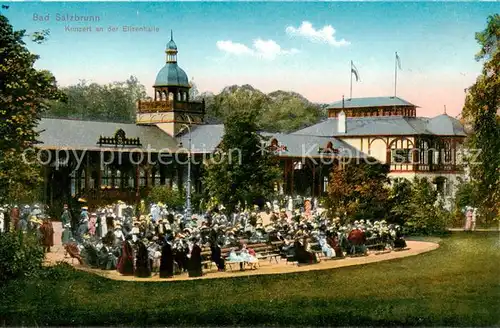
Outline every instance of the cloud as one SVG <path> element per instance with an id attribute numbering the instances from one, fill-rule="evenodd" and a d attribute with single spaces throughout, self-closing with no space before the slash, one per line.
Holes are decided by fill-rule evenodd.
<path id="1" fill-rule="evenodd" d="M 344 39 L 336 40 L 335 36 L 336 30 L 330 25 L 326 25 L 319 29 L 315 29 L 311 23 L 307 21 L 303 21 L 301 25 L 297 28 L 292 26 L 288 26 L 285 31 L 289 36 L 294 37 L 298 36 L 308 39 L 313 42 L 320 43 L 324 43 L 329 44 L 336 47 L 346 46 L 351 43 Z"/>
<path id="2" fill-rule="evenodd" d="M 252 56 L 268 60 L 275 60 L 278 56 L 295 54 L 299 52 L 296 48 L 288 49 L 284 49 L 278 44 L 273 40 L 267 40 L 257 39 L 253 41 L 253 47 L 251 48 L 241 43 L 237 43 L 232 41 L 217 41 L 216 45 L 218 49 L 227 53 L 238 56 L 245 55 Z"/>

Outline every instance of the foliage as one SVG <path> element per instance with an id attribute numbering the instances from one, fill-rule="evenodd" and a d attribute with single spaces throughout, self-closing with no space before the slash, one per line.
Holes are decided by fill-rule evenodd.
<path id="1" fill-rule="evenodd" d="M 387 185 L 389 181 L 387 175 L 389 171 L 389 166 L 384 164 L 370 164 L 362 162 L 360 163 L 349 163 L 345 166 L 341 165 L 337 165 L 330 175 L 330 180 L 328 186 L 328 197 L 326 200 L 326 204 L 332 214 L 339 217 L 345 222 L 351 222 L 358 219 L 371 220 L 379 220 L 384 219 L 387 214 L 387 200 L 389 195 Z"/>
<path id="2" fill-rule="evenodd" d="M 412 213 L 410 208 L 412 192 L 412 184 L 410 180 L 404 178 L 395 180 L 393 183 L 388 198 L 390 211 L 387 222 L 397 224 L 402 226 L 409 217 L 411 217 Z"/>
<path id="3" fill-rule="evenodd" d="M 454 207 L 462 211 L 466 206 L 477 207 L 480 203 L 480 199 L 477 198 L 478 194 L 477 188 L 477 184 L 473 181 L 459 181 L 458 187 L 455 193 L 454 202 Z"/>
<path id="4" fill-rule="evenodd" d="M 226 115 L 224 125 L 225 129 L 219 152 L 212 158 L 207 161 L 205 179 L 205 184 L 209 195 L 225 206 L 228 213 L 232 213 L 238 204 L 263 204 L 263 200 L 271 195 L 274 191 L 274 186 L 280 176 L 280 171 L 277 160 L 263 145 L 266 141 L 262 136 L 258 134 L 259 126 L 256 120 L 260 113 L 260 107 L 254 107 L 256 103 L 248 101 L 246 97 L 240 98 L 236 95 L 231 95 L 230 100 L 234 107 Z"/>
<path id="5" fill-rule="evenodd" d="M 131 123 L 135 122 L 136 108 L 138 100 L 143 100 L 147 98 L 145 86 L 141 84 L 136 77 L 132 76 L 124 82 L 115 82 L 104 85 L 93 83 L 88 83 L 82 80 L 78 84 L 62 88 L 61 89 L 67 96 L 68 102 L 52 102 L 50 109 L 45 116 L 49 117 L 92 120 L 102 120 L 114 122 L 122 122 Z"/>
<path id="6" fill-rule="evenodd" d="M 500 192 L 500 119 L 499 111 L 500 105 L 500 53 L 499 49 L 500 37 L 500 15 L 496 14 L 489 17 L 487 26 L 485 30 L 476 34 L 476 39 L 481 48 L 475 59 L 484 61 L 482 74 L 477 78 L 476 83 L 469 88 L 462 114 L 463 122 L 471 128 L 472 132 L 468 138 L 467 145 L 470 149 L 481 149 L 478 158 L 470 166 L 470 174 L 475 186 L 474 190 L 476 193 L 475 198 L 479 201 L 478 205 L 481 214 L 488 222 L 499 216 Z"/>
<path id="7" fill-rule="evenodd" d="M 0 283 L 16 278 L 30 276 L 37 273 L 41 267 L 44 259 L 44 253 L 37 237 L 35 234 L 24 234 L 21 232 L 5 232 L 0 234 Z"/>
<path id="8" fill-rule="evenodd" d="M 22 155 L 35 144 L 39 133 L 35 130 L 41 115 L 48 107 L 48 100 L 64 99 L 64 95 L 58 91 L 55 78 L 49 71 L 35 69 L 34 64 L 39 57 L 28 50 L 23 40 L 27 35 L 24 30 L 14 31 L 7 18 L 0 14 L 0 149 L 0 200 L 8 201 L 15 197 L 30 198 L 29 194 L 40 181 L 36 165 L 28 164 Z M 41 33 L 36 35 L 36 41 L 40 43 L 45 35 Z M 33 157 L 32 151 L 28 157 Z M 27 195 L 22 191 L 28 191 Z"/>
<path id="9" fill-rule="evenodd" d="M 164 186 L 156 186 L 152 187 L 148 194 L 148 202 L 152 203 L 156 203 L 160 202 L 164 204 L 170 208 L 176 208 L 174 209 L 182 208 L 185 204 L 185 197 L 181 190 L 174 190 L 168 186 L 162 185 Z"/>
<path id="10" fill-rule="evenodd" d="M 261 112 L 257 119 L 257 123 L 261 129 L 271 132 L 291 132 L 315 123 L 325 116 L 325 112 L 320 105 L 312 103 L 299 94 L 292 92 L 280 91 L 276 91 L 266 94 L 248 85 L 239 86 L 233 85 L 223 89 L 221 93 L 214 95 L 205 93 L 199 96 L 205 98 L 207 110 L 206 121 L 212 123 L 219 123 L 223 122 L 227 115 L 233 111 L 239 108 L 238 104 L 243 100 L 247 102 L 249 107 L 260 108 Z"/>
<path id="11" fill-rule="evenodd" d="M 498 281 L 500 254 L 498 250 L 498 233 L 471 234 L 455 233 L 450 237 L 442 238 L 439 248 L 426 254 L 366 265 L 274 275 L 256 275 L 230 278 L 148 283 L 116 281 L 80 270 L 69 268 L 63 274 L 64 267 L 50 268 L 51 274 L 38 279 L 13 281 L 1 289 L 0 318 L 4 326 L 269 326 L 468 326 L 478 327 L 497 326 L 500 318 L 498 313 L 500 288 Z"/>
<path id="12" fill-rule="evenodd" d="M 411 196 L 406 208 L 406 214 L 409 214 L 405 221 L 405 227 L 410 234 L 422 234 L 426 235 L 445 232 L 451 220 L 451 213 L 444 209 L 444 206 L 442 202 L 438 200 L 438 192 L 427 178 L 421 178 L 415 177 L 411 185 Z"/>

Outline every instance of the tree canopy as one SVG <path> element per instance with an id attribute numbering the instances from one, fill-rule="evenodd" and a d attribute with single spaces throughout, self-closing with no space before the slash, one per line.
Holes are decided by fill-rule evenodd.
<path id="1" fill-rule="evenodd" d="M 138 100 L 143 100 L 147 98 L 145 86 L 140 83 L 136 77 L 130 75 L 130 78 L 123 82 L 115 82 L 103 85 L 82 80 L 78 84 L 61 88 L 61 89 L 67 96 L 68 102 L 52 102 L 50 108 L 44 115 L 48 117 L 81 119 L 92 120 L 100 120 L 129 123 L 135 122 L 136 108 L 136 104 Z"/>
<path id="2" fill-rule="evenodd" d="M 331 174 L 328 186 L 328 194 L 326 202 L 331 214 L 338 216 L 345 222 L 349 222 L 360 219 L 369 220 L 382 220 L 387 214 L 387 202 L 389 189 L 388 186 L 389 180 L 387 176 L 389 172 L 389 165 L 377 163 L 372 164 L 361 162 L 359 163 L 349 163 L 345 165 L 336 165 Z"/>
<path id="3" fill-rule="evenodd" d="M 207 93 L 199 95 L 205 99 L 207 106 L 207 121 L 211 123 L 222 123 L 228 114 L 238 109 L 237 102 L 246 101 L 249 107 L 260 109 L 260 113 L 257 118 L 257 122 L 260 128 L 266 131 L 273 132 L 291 132 L 318 122 L 322 118 L 326 117 L 325 112 L 321 105 L 312 103 L 298 93 L 282 91 L 280 90 L 266 94 L 248 85 L 239 86 L 235 85 L 224 88 L 219 94 L 215 95 Z"/>
<path id="4" fill-rule="evenodd" d="M 480 46 L 480 50 L 476 56 L 477 61 L 484 61 L 482 73 L 477 79 L 475 84 L 469 88 L 462 114 L 463 119 L 465 124 L 471 127 L 472 131 L 467 141 L 467 145 L 473 154 L 478 154 L 477 159 L 470 166 L 470 173 L 473 183 L 473 190 L 477 195 L 476 199 L 480 200 L 479 205 L 482 216 L 486 221 L 499 216 L 500 192 L 500 116 L 499 112 L 500 106 L 500 53 L 499 49 L 500 37 L 500 14 L 489 16 L 487 26 L 484 31 L 476 33 L 476 39 Z"/>
<path id="5" fill-rule="evenodd" d="M 239 203 L 243 206 L 252 204 L 263 205 L 265 199 L 273 193 L 275 185 L 281 175 L 276 158 L 263 145 L 266 141 L 257 133 L 260 129 L 257 120 L 260 110 L 245 99 L 241 99 L 234 95 L 235 99 L 230 99 L 233 109 L 225 115 L 225 132 L 217 155 L 207 161 L 206 172 L 204 180 L 209 196 L 225 206 L 228 213 L 232 213 Z"/>
<path id="6" fill-rule="evenodd" d="M 41 115 L 48 107 L 48 100 L 64 99 L 64 95 L 58 90 L 54 76 L 48 71 L 35 69 L 34 64 L 39 57 L 30 52 L 23 40 L 27 35 L 25 30 L 15 31 L 5 15 L 0 14 L 0 199 L 5 200 L 15 199 L 20 200 L 34 191 L 40 180 L 37 164 L 28 164 L 34 161 L 34 152 L 25 152 L 35 144 L 38 134 L 36 127 Z M 35 42 L 41 42 L 45 34 L 36 34 L 32 36 Z"/>

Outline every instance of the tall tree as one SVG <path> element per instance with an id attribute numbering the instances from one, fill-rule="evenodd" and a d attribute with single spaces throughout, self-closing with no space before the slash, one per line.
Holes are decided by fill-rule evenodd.
<path id="1" fill-rule="evenodd" d="M 54 76 L 48 71 L 35 69 L 34 64 L 39 57 L 29 51 L 23 40 L 27 35 L 25 30 L 15 31 L 5 16 L 0 13 L 0 199 L 9 201 L 29 196 L 36 187 L 40 179 L 38 168 L 35 163 L 36 159 L 33 151 L 28 151 L 36 142 L 38 134 L 35 129 L 42 113 L 48 108 L 47 100 L 64 99 L 64 95 L 58 91 Z M 39 43 L 45 38 L 43 34 L 32 34 L 34 41 Z"/>
<path id="2" fill-rule="evenodd" d="M 141 84 L 135 76 L 131 76 L 125 81 L 119 82 L 115 82 L 103 85 L 92 83 L 82 80 L 78 84 L 62 88 L 61 89 L 68 97 L 68 102 L 53 102 L 49 110 L 46 114 L 47 117 L 70 118 L 74 118 L 92 120 L 101 120 L 131 123 L 135 121 L 136 107 L 136 102 L 147 98 L 145 86 Z"/>
<path id="3" fill-rule="evenodd" d="M 205 179 L 206 187 L 210 196 L 225 206 L 228 213 L 232 212 L 238 204 L 255 204 L 262 205 L 264 200 L 274 192 L 274 187 L 280 176 L 280 170 L 276 159 L 273 154 L 269 153 L 264 145 L 266 141 L 258 134 L 259 128 L 257 118 L 260 113 L 260 108 L 252 106 L 252 103 L 240 99 L 240 101 L 234 100 L 234 108 L 228 112 L 225 118 L 225 130 L 218 154 L 207 163 Z"/>
<path id="4" fill-rule="evenodd" d="M 332 172 L 328 186 L 328 195 L 326 202 L 331 214 L 338 216 L 345 222 L 349 222 L 360 219 L 377 220 L 383 219 L 387 216 L 388 183 L 389 181 L 387 175 L 389 171 L 389 166 L 384 164 L 370 164 L 362 162 L 360 163 L 349 163 L 345 165 L 337 165 Z"/>
<path id="5" fill-rule="evenodd" d="M 468 148 L 473 150 L 478 156 L 470 166 L 470 174 L 475 187 L 471 189 L 479 193 L 475 198 L 481 200 L 479 205 L 481 216 L 487 222 L 494 218 L 499 216 L 500 192 L 500 73 L 500 53 L 499 49 L 500 37 L 500 15 L 496 14 L 489 17 L 486 29 L 476 34 L 476 39 L 481 48 L 476 56 L 476 60 L 484 62 L 482 73 L 477 79 L 476 83 L 469 88 L 462 114 L 462 117 L 466 124 L 473 129 L 467 141 Z"/>

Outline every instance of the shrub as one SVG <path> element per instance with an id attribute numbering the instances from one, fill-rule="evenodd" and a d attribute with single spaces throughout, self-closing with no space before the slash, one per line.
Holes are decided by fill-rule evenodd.
<path id="1" fill-rule="evenodd" d="M 437 233 L 441 233 L 445 231 L 452 219 L 452 214 L 444 208 L 443 202 L 438 200 L 438 192 L 426 178 L 415 178 L 411 185 L 411 192 L 410 201 L 407 205 L 409 210 L 405 211 L 409 215 L 405 221 L 405 227 L 409 234 L 422 234 L 427 235 Z"/>
<path id="2" fill-rule="evenodd" d="M 44 253 L 37 237 L 34 233 L 25 234 L 21 232 L 5 232 L 0 234 L 0 282 L 6 282 L 9 280 L 21 277 L 30 276 L 38 273 L 42 265 L 44 258 Z"/>
<path id="3" fill-rule="evenodd" d="M 148 201 L 151 202 L 156 203 L 160 202 L 166 205 L 170 208 L 178 209 L 183 207 L 185 203 L 185 198 L 182 192 L 178 190 L 174 190 L 168 186 L 154 186 L 150 191 L 148 195 Z"/>

